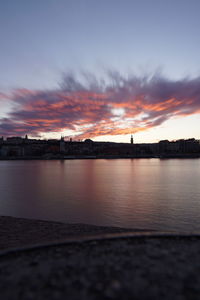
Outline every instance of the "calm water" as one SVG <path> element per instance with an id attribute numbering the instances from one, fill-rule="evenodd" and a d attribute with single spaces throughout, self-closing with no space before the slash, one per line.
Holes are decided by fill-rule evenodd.
<path id="1" fill-rule="evenodd" d="M 119 159 L 117 160 L 77 160 L 55 161 L 0 161 L 0 215 L 7 215 L 21 217 L 64 221 L 128 227 L 167 230 L 200 230 L 200 159 L 170 159 L 166 160 L 152 159 Z"/>

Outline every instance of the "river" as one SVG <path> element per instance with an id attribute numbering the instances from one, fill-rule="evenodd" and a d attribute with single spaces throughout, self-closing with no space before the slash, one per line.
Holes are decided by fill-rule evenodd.
<path id="1" fill-rule="evenodd" d="M 0 161 L 0 215 L 59 221 L 70 223 L 84 223 L 102 225 L 108 225 L 141 229 L 172 230 L 189 231 L 200 230 L 200 159 L 109 159 L 89 159 L 87 160 L 58 160 Z"/>

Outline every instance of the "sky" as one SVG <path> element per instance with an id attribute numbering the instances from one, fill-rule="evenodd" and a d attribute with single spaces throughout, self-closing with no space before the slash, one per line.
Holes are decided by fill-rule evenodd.
<path id="1" fill-rule="evenodd" d="M 0 0 L 0 136 L 23 136 L 27 133 L 30 137 L 51 138 L 58 138 L 62 135 L 67 138 L 81 139 L 90 138 L 94 140 L 128 142 L 133 132 L 135 142 L 156 142 L 163 139 L 195 138 L 200 139 L 199 123 L 200 119 L 200 20 L 199 16 L 200 6 L 199 0 L 68 0 L 17 0 Z"/>

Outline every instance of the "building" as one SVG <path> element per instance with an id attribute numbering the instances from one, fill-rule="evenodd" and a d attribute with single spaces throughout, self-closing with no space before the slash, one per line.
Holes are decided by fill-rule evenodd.
<path id="1" fill-rule="evenodd" d="M 131 135 L 131 139 L 130 140 L 131 144 L 133 144 L 133 135 Z"/>
<path id="2" fill-rule="evenodd" d="M 61 137 L 60 142 L 60 152 L 63 152 L 61 153 L 65 152 L 65 144 L 64 137 Z"/>

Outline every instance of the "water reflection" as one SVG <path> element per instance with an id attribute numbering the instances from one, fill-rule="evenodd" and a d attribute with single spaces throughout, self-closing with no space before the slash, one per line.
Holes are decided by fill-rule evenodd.
<path id="1" fill-rule="evenodd" d="M 147 228 L 169 230 L 173 229 L 182 230 L 200 230 L 199 220 L 200 212 L 200 188 L 199 184 L 200 164 L 200 159 L 170 160 L 146 159 L 121 159 L 117 160 L 77 160 L 55 161 L 0 161 L 0 190 L 1 194 L 0 209 L 0 214 L 5 215 L 54 220 L 69 222 L 80 222 L 105 225 L 110 225 L 137 228 Z"/>

